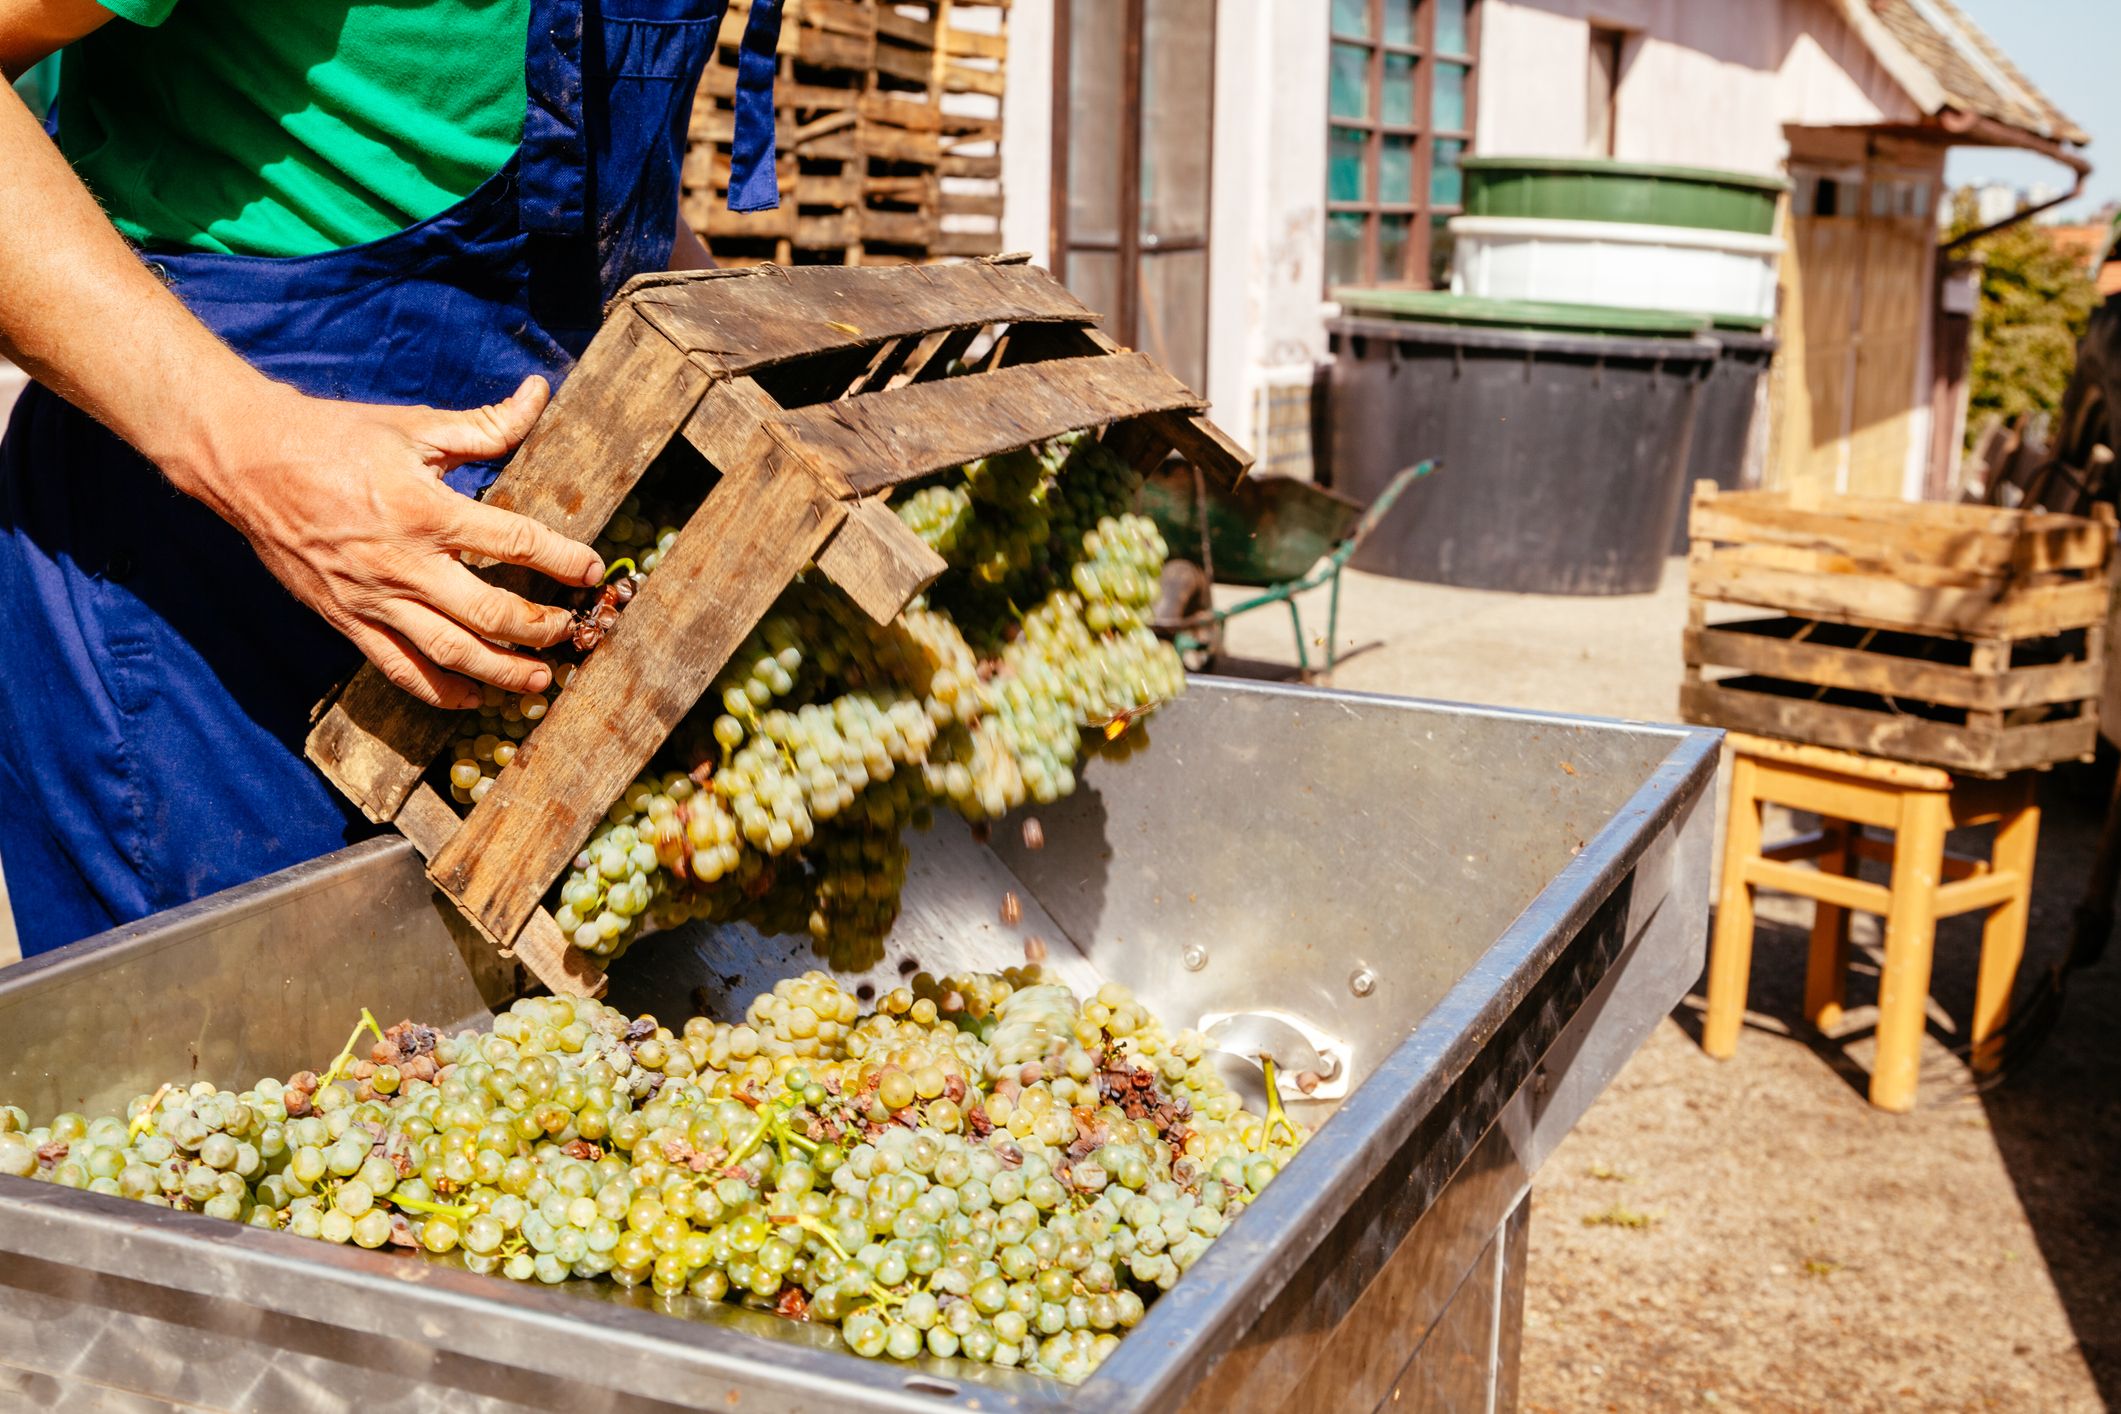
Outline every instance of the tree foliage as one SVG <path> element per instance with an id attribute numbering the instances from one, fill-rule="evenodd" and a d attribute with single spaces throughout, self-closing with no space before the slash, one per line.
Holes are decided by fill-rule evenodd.
<path id="1" fill-rule="evenodd" d="M 2046 228 L 2028 220 L 1976 241 L 1967 253 L 1981 264 L 1979 298 L 1971 329 L 1969 438 L 1976 432 L 1987 414 L 1994 411 L 2007 421 L 2033 411 L 2058 412 L 2075 364 L 2077 346 L 2098 296 L 2082 256 L 2061 248 Z M 1952 235 L 1975 229 L 1974 192 L 1967 188 L 1954 196 Z"/>

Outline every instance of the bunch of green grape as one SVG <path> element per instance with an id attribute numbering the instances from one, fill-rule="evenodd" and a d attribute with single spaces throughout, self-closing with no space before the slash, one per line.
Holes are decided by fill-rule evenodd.
<path id="1" fill-rule="evenodd" d="M 407 1022 L 383 1032 L 360 1061 L 350 1040 L 330 1069 L 231 1093 L 206 1082 L 164 1086 L 131 1102 L 124 1118 L 63 1114 L 35 1128 L 20 1109 L 0 1106 L 0 1171 L 340 1243 L 450 1255 L 476 1271 L 549 1284 L 600 1278 L 651 1289 L 682 1312 L 682 1299 L 728 1300 L 836 1326 L 847 1348 L 869 1357 L 956 1356 L 1081 1381 L 1292 1157 L 1305 1135 L 1283 1112 L 1270 1068 L 1267 1114 L 1250 1113 L 1209 1063 L 1201 1036 L 1168 1030 L 1124 988 L 1109 984 L 1084 1001 L 1030 969 L 956 977 L 916 976 L 865 1011 L 854 995 L 820 971 L 784 980 L 732 1022 L 695 1018 L 674 1029 L 584 999 L 526 998 L 479 1029 L 447 1037 Z M 839 873 L 867 878 L 889 865 L 866 848 Z"/>
<path id="2" fill-rule="evenodd" d="M 575 945 L 598 958 L 616 958 L 643 935 L 695 919 L 786 925 L 811 933 L 821 955 L 843 967 L 876 955 L 897 914 L 905 827 L 923 825 L 938 803 L 978 821 L 1072 793 L 1087 730 L 1118 727 L 1184 689 L 1178 656 L 1145 625 L 1167 549 L 1151 521 L 1129 512 L 1141 477 L 1092 438 L 1074 436 L 984 460 L 916 488 L 895 503 L 900 518 L 943 556 L 950 570 L 890 624 L 879 625 L 815 574 L 793 584 L 749 636 L 646 773 L 612 806 L 551 901 L 556 922 Z M 451 793 L 464 806 L 481 800 L 575 669 L 559 661 L 547 694 L 492 694 L 467 721 L 448 770 Z M 676 532 L 629 499 L 598 546 L 614 566 L 647 575 Z"/>

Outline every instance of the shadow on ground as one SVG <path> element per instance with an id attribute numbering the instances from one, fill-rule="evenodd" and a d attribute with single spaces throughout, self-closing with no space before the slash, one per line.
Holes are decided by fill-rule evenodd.
<path id="1" fill-rule="evenodd" d="M 1939 932 L 1928 1033 L 1949 1056 L 1926 1049 L 1920 1092 L 1925 1107 L 1977 1096 L 2103 1403 L 2121 1408 L 2121 967 L 2112 948 L 2099 965 L 2064 977 L 2059 1005 L 2031 1006 L 2067 950 L 2072 913 L 2092 862 L 2111 766 L 2057 771 L 2042 787 L 2042 834 L 2027 952 L 2014 999 L 2014 1016 L 2039 1025 L 2016 1033 L 2013 1063 L 2000 1077 L 1976 1083 L 1964 1065 L 1983 913 L 1945 921 Z M 1756 965 L 1748 997 L 1748 1031 L 1770 1030 L 1805 1047 L 1848 1087 L 1852 1102 L 1866 1102 L 1882 942 L 1876 920 L 1858 920 L 1858 944 L 1847 986 L 1847 1019 L 1829 1036 L 1806 1024 L 1802 1010 L 1808 930 L 1786 924 L 1762 924 L 1755 946 Z M 1706 974 L 1672 1016 L 1693 1043 L 1700 1045 Z M 1950 848 L 1986 858 L 1989 830 L 1955 833 Z M 1862 866 L 1865 877 L 1884 884 L 1889 870 L 1874 861 Z"/>

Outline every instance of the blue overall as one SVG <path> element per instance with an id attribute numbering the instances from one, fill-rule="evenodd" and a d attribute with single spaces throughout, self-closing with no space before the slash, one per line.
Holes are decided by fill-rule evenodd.
<path id="1" fill-rule="evenodd" d="M 0 858 L 24 951 L 31 955 L 325 853 L 369 831 L 301 754 L 312 707 L 359 662 L 351 645 L 276 583 L 236 531 L 170 485 L 122 441 L 47 390 L 32 386 L 19 401 L 0 451 L 0 609 L 9 653 L 0 671 Z M 528 106 L 520 149 L 473 194 L 436 216 L 374 243 L 288 260 L 189 252 L 148 256 L 190 310 L 262 372 L 316 397 L 465 408 L 498 401 L 532 372 L 558 383 L 591 337 L 603 303 L 632 275 L 668 264 L 692 99 L 727 0 L 532 0 L 526 59 Z M 780 0 L 755 0 L 740 56 L 732 208 L 758 209 L 775 204 L 771 93 Z M 477 496 L 497 473 L 492 463 L 453 470 L 450 485 Z"/>

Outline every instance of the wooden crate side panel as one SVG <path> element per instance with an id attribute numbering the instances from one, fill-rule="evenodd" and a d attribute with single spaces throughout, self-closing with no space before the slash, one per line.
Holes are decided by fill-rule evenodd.
<path id="1" fill-rule="evenodd" d="M 715 285 L 710 296 L 689 292 L 685 283 L 655 284 L 633 296 L 645 318 L 714 371 L 732 377 L 826 350 L 949 329 L 1022 322 L 1089 322 L 1096 316 L 1044 271 L 1029 265 L 985 261 L 925 268 L 916 280 L 898 271 L 848 267 L 805 267 L 799 270 L 756 270 Z"/>
<path id="2" fill-rule="evenodd" d="M 784 413 L 769 426 L 773 433 L 823 474 L 863 494 L 1079 429 L 1100 426 L 1155 411 L 1199 408 L 1200 401 L 1143 355 L 1128 354 L 1111 357 L 1063 360 L 911 385 L 841 402 L 821 404 Z"/>
<path id="3" fill-rule="evenodd" d="M 1862 501 L 1860 510 L 1839 499 L 1822 508 L 1794 507 L 1776 493 L 1735 493 L 1696 499 L 1690 521 L 1691 538 L 1735 544 L 1779 545 L 1888 565 L 1908 564 L 1996 577 L 2068 570 L 2096 570 L 2106 563 L 2112 537 L 2109 528 L 2091 519 L 1992 512 L 1976 517 L 1883 515 L 1872 509 L 1881 503 Z"/>
<path id="4" fill-rule="evenodd" d="M 1685 662 L 1691 667 L 1725 668 L 1824 687 L 1847 689 L 1974 710 L 1993 711 L 2082 700 L 2097 695 L 2102 674 L 2098 663 L 2081 662 L 2012 669 L 2000 674 L 1842 647 L 1832 647 L 1725 629 L 1687 629 L 1684 640 Z"/>
<path id="5" fill-rule="evenodd" d="M 1990 589 L 1912 585 L 1884 575 L 1822 574 L 1764 565 L 1742 550 L 1727 548 L 1690 555 L 1689 590 L 1696 598 L 1779 610 L 1837 622 L 1965 637 L 2028 639 L 2103 622 L 2108 590 L 2103 578 L 2014 590 L 2001 599 Z"/>
<path id="6" fill-rule="evenodd" d="M 947 570 L 947 563 L 879 499 L 866 499 L 853 504 L 841 526 L 817 557 L 818 568 L 876 622 L 889 625 L 913 598 Z"/>
<path id="7" fill-rule="evenodd" d="M 1158 429 L 1173 450 L 1223 486 L 1234 486 L 1248 474 L 1255 458 L 1204 414 L 1196 412 L 1172 412 L 1154 415 Z M 1067 357 L 1094 352 L 1110 354 L 1124 351 L 1122 346 L 1093 324 L 1070 326 L 1054 324 L 1026 330 L 1013 343 L 1006 356 L 1015 362 L 1031 362 L 1042 358 Z"/>
<path id="8" fill-rule="evenodd" d="M 603 995 L 609 983 L 599 966 L 565 937 L 550 914 L 539 907 L 511 946 L 500 948 L 504 955 L 512 955 L 535 977 L 557 995 L 594 997 Z M 430 787 L 422 783 L 407 800 L 396 824 L 424 858 L 430 860 L 442 849 L 461 823 L 453 808 Z M 466 919 L 490 944 L 498 941 L 470 919 Z"/>
<path id="9" fill-rule="evenodd" d="M 2019 727 L 1964 727 L 1887 713 L 1751 692 L 1710 683 L 1690 682 L 1681 687 L 1681 714 L 1685 721 L 1944 767 L 1955 772 L 1991 776 L 2077 758 L 2092 750 L 2097 727 L 2089 716 Z"/>
<path id="10" fill-rule="evenodd" d="M 587 660 L 517 756 L 431 863 L 430 878 L 498 939 L 513 940 L 607 809 L 652 757 L 781 592 L 837 529 L 845 508 L 801 470 L 788 468 L 762 438 L 760 460 L 723 474 L 603 644 Z"/>

